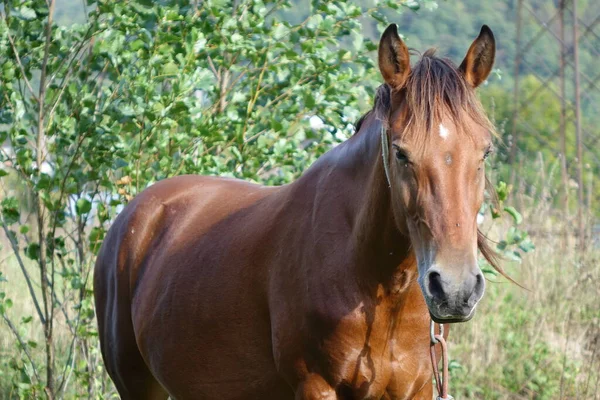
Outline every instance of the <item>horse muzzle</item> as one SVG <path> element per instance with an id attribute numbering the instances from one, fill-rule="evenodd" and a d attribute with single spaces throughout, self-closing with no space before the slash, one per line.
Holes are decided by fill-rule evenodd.
<path id="1" fill-rule="evenodd" d="M 419 283 L 423 292 L 431 317 L 435 322 L 441 323 L 465 322 L 471 319 L 475 312 L 476 305 L 482 297 L 485 289 L 485 281 L 482 273 L 477 267 L 469 269 L 459 274 L 446 272 L 441 268 L 434 265 L 428 270 L 423 279 L 419 279 Z"/>

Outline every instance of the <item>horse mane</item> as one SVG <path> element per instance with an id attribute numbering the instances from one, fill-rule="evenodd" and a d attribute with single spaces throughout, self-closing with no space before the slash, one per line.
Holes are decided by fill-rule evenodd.
<path id="1" fill-rule="evenodd" d="M 470 135 L 469 130 L 463 128 L 462 120 L 465 115 L 470 116 L 474 122 L 488 130 L 495 137 L 499 137 L 493 123 L 488 118 L 474 90 L 465 80 L 462 74 L 451 60 L 435 56 L 436 49 L 428 49 L 412 69 L 405 86 L 401 89 L 407 109 L 405 125 L 405 135 L 412 135 L 417 143 L 424 147 L 429 143 L 430 133 L 436 121 L 440 121 L 443 115 L 450 116 L 461 134 Z M 374 114 L 381 123 L 388 126 L 392 103 L 392 90 L 386 83 L 377 88 L 373 108 L 361 117 L 354 126 L 357 133 L 369 115 Z M 490 265 L 503 276 L 515 283 L 513 279 L 508 276 L 499 264 L 499 255 L 492 249 L 490 240 L 478 228 L 477 239 L 478 249 Z M 486 190 L 491 197 L 493 203 L 497 203 L 494 187 L 486 177 Z"/>

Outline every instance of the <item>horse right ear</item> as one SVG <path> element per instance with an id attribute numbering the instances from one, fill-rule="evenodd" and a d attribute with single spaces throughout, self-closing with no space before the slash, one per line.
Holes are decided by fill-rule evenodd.
<path id="1" fill-rule="evenodd" d="M 380 40 L 378 52 L 378 61 L 380 70 L 384 80 L 393 90 L 397 90 L 403 87 L 410 74 L 410 56 L 407 47 L 398 34 L 397 24 L 391 24 L 385 30 Z"/>

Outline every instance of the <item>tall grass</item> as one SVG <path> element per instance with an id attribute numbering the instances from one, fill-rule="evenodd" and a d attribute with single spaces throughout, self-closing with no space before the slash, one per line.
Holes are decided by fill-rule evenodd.
<path id="1" fill-rule="evenodd" d="M 451 383 L 456 398 L 499 399 L 600 399 L 600 327 L 599 323 L 600 275 L 597 265 L 600 254 L 599 250 L 591 251 L 581 261 L 577 252 L 561 250 L 561 245 L 554 238 L 536 239 L 537 249 L 535 253 L 527 257 L 520 268 L 511 268 L 512 275 L 530 290 L 524 290 L 513 284 L 488 282 L 488 289 L 475 318 L 469 323 L 452 327 L 450 341 L 451 354 L 460 365 L 454 372 Z"/>
<path id="2" fill-rule="evenodd" d="M 5 292 L 7 298 L 12 299 L 12 306 L 7 310 L 7 314 L 21 339 L 28 343 L 28 352 L 37 368 L 41 368 L 44 364 L 43 339 L 44 341 L 43 329 L 36 319 L 35 309 L 19 266 L 8 246 L 4 237 L 0 236 L 0 270 L 7 282 L 0 282 L 0 292 Z M 0 399 L 7 399 L 30 398 L 31 394 L 25 390 L 30 381 L 28 376 L 32 376 L 31 365 L 27 360 L 26 356 L 6 321 L 0 318 Z M 77 375 L 82 368 L 73 368 L 75 363 L 88 364 L 88 360 L 93 360 L 95 364 L 100 361 L 99 347 L 93 344 L 89 346 L 90 356 L 87 360 L 75 357 L 70 350 L 72 337 L 64 316 L 57 312 L 55 319 L 56 363 L 60 378 L 64 377 L 67 383 L 79 380 Z M 117 399 L 116 391 L 101 365 L 92 365 L 98 372 L 97 378 L 93 380 L 96 392 L 106 399 Z M 79 398 L 88 398 L 89 388 L 83 387 L 77 383 L 70 385 L 65 385 L 68 389 L 60 398 L 70 399 Z M 30 275 L 34 275 L 36 264 L 25 260 Z M 39 285 L 34 281 L 34 287 L 38 295 L 40 290 Z M 62 280 L 57 278 L 56 285 L 63 285 Z M 39 398 L 45 398 L 44 394 L 39 392 Z M 39 375 L 44 371 L 38 370 Z M 69 309 L 69 313 L 74 311 Z"/>

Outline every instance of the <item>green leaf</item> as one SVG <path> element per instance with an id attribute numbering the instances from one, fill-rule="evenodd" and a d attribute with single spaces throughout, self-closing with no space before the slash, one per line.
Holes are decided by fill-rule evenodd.
<path id="1" fill-rule="evenodd" d="M 502 202 L 506 200 L 508 196 L 509 190 L 507 184 L 503 181 L 499 181 L 496 186 L 496 193 L 499 201 Z"/>
<path id="2" fill-rule="evenodd" d="M 16 17 L 23 20 L 27 20 L 27 21 L 36 19 L 37 16 L 35 11 L 28 7 L 24 6 L 20 8 L 16 10 L 17 11 L 12 14 Z"/>
<path id="3" fill-rule="evenodd" d="M 498 274 L 498 272 L 493 268 L 486 266 L 485 267 L 481 267 L 482 272 L 485 274 L 493 276 L 497 276 Z"/>
<path id="4" fill-rule="evenodd" d="M 52 177 L 49 175 L 45 173 L 41 173 L 38 181 L 36 186 L 38 190 L 42 190 L 51 188 L 52 183 Z"/>
<path id="5" fill-rule="evenodd" d="M 525 253 L 531 252 L 531 251 L 535 250 L 535 246 L 533 242 L 528 238 L 526 238 L 519 244 L 519 248 Z"/>
<path id="6" fill-rule="evenodd" d="M 505 211 L 511 215 L 517 225 L 521 224 L 523 218 L 522 217 L 522 216 L 514 207 L 510 206 L 505 206 L 504 208 L 504 212 Z"/>
<path id="7" fill-rule="evenodd" d="M 2 215 L 7 225 L 13 224 L 19 221 L 20 215 L 19 204 L 18 200 L 14 197 L 7 197 L 2 200 L 0 204 L 2 211 Z"/>
<path id="8" fill-rule="evenodd" d="M 93 227 L 90 232 L 89 239 L 89 247 L 91 251 L 95 254 L 97 254 L 99 250 L 103 240 L 106 232 L 105 232 L 104 228 L 100 227 Z"/>
<path id="9" fill-rule="evenodd" d="M 152 7 L 152 4 L 145 1 L 141 1 L 137 0 L 139 1 L 131 1 L 130 4 L 131 8 L 141 15 L 147 16 L 148 15 L 152 14 L 154 11 Z"/>
<path id="10" fill-rule="evenodd" d="M 418 1 L 414 0 L 409 0 L 403 3 L 403 5 L 413 11 L 417 11 L 420 9 L 420 5 Z"/>
<path id="11" fill-rule="evenodd" d="M 162 73 L 165 75 L 176 75 L 179 71 L 179 67 L 173 62 L 169 62 L 163 66 Z"/>
<path id="12" fill-rule="evenodd" d="M 90 201 L 85 198 L 81 198 L 77 200 L 76 205 L 76 211 L 78 215 L 86 214 L 86 213 L 90 212 L 91 208 L 92 205 Z"/>
<path id="13" fill-rule="evenodd" d="M 83 286 L 82 282 L 79 276 L 76 276 L 71 279 L 71 287 L 76 290 L 78 290 L 82 288 Z"/>
<path id="14" fill-rule="evenodd" d="M 112 168 L 115 170 L 126 167 L 129 165 L 127 161 L 122 158 L 116 158 L 114 161 Z"/>
<path id="15" fill-rule="evenodd" d="M 40 254 L 40 247 L 38 243 L 30 243 L 26 248 L 25 253 L 27 257 L 33 260 L 39 260 Z"/>
<path id="16" fill-rule="evenodd" d="M 284 25 L 285 24 L 280 23 L 278 24 L 277 24 L 273 32 L 273 37 L 274 35 L 275 39 L 279 40 L 285 37 L 289 32 L 289 28 Z"/>
<path id="17" fill-rule="evenodd" d="M 194 52 L 197 54 L 204 50 L 207 41 L 203 34 L 200 34 L 200 35 L 194 44 L 193 47 Z"/>

